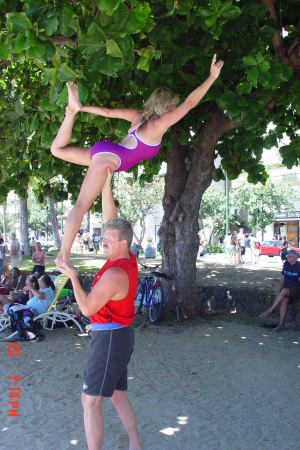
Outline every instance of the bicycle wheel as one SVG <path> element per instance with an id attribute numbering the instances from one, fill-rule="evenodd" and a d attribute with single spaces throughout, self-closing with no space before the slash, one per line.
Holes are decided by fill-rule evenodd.
<path id="1" fill-rule="evenodd" d="M 157 284 L 154 289 L 152 295 L 151 302 L 147 311 L 147 315 L 148 319 L 151 324 L 154 324 L 158 322 L 162 314 L 164 298 L 164 292 L 162 286 L 159 284 Z"/>
<path id="2" fill-rule="evenodd" d="M 142 311 L 143 306 L 143 302 L 145 293 L 145 283 L 144 285 L 143 281 L 139 281 L 134 303 L 135 305 L 135 313 L 138 314 Z"/>

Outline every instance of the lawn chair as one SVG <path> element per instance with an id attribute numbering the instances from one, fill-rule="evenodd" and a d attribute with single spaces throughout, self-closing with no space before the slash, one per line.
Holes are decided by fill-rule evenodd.
<path id="1" fill-rule="evenodd" d="M 46 313 L 40 315 L 33 318 L 33 321 L 37 321 L 40 320 L 42 325 L 44 329 L 53 330 L 56 323 L 63 323 L 64 326 L 68 328 L 69 327 L 68 322 L 71 321 L 75 324 L 81 333 L 83 333 L 83 329 L 80 323 L 76 319 L 73 315 L 59 309 L 59 300 L 60 294 L 66 284 L 68 280 L 68 277 L 64 275 L 59 275 L 55 280 L 55 296 Z M 9 320 L 7 319 L 8 324 L 6 323 L 1 329 L 1 316 L 0 319 L 0 332 L 9 327 Z M 15 332 L 3 339 L 4 340 L 8 340 L 15 336 L 18 332 Z M 48 321 L 51 321 L 49 326 Z"/>

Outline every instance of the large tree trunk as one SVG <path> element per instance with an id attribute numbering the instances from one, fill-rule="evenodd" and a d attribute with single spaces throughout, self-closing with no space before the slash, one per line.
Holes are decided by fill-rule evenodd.
<path id="1" fill-rule="evenodd" d="M 3 238 L 6 244 L 7 240 L 7 235 L 6 218 L 7 204 L 5 200 L 5 203 L 3 205 Z"/>
<path id="2" fill-rule="evenodd" d="M 199 231 L 198 219 L 200 204 L 203 194 L 211 183 L 214 173 L 214 151 L 217 141 L 226 131 L 230 131 L 239 125 L 232 123 L 226 115 L 222 113 L 215 107 L 210 119 L 201 132 L 191 160 L 188 159 L 188 149 L 180 144 L 180 133 L 174 134 L 172 149 L 167 150 L 167 172 L 165 182 L 165 192 L 163 200 L 164 215 L 159 234 L 161 242 L 163 261 L 163 270 L 170 277 L 164 282 L 167 304 L 170 309 L 178 308 L 182 317 L 186 318 L 191 317 L 203 312 L 202 306 L 197 299 L 196 288 L 196 261 L 199 244 L 198 230 Z"/>
<path id="3" fill-rule="evenodd" d="M 21 243 L 23 247 L 24 251 L 24 255 L 29 256 L 31 253 L 29 243 L 28 222 L 28 214 L 27 199 L 24 199 L 20 198 L 20 225 Z"/>
<path id="4" fill-rule="evenodd" d="M 54 203 L 51 197 L 48 197 L 49 209 L 50 219 L 52 227 L 52 231 L 54 242 L 56 248 L 60 248 L 61 247 L 61 243 L 59 235 L 59 230 L 56 211 L 54 204 Z"/>

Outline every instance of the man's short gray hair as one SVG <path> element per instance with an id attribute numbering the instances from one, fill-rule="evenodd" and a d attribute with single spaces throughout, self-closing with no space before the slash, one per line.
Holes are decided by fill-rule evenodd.
<path id="1" fill-rule="evenodd" d="M 115 229 L 119 230 L 119 239 L 122 240 L 127 240 L 128 246 L 128 248 L 130 248 L 132 243 L 133 236 L 133 232 L 131 223 L 124 219 L 118 218 L 116 219 L 112 219 L 105 223 L 105 229 Z"/>

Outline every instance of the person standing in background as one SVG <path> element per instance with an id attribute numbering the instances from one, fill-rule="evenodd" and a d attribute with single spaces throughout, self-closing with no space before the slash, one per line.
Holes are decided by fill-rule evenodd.
<path id="1" fill-rule="evenodd" d="M 22 261 L 22 258 L 21 247 L 16 235 L 15 231 L 11 233 L 10 252 L 10 260 L 11 268 L 19 267 Z"/>

